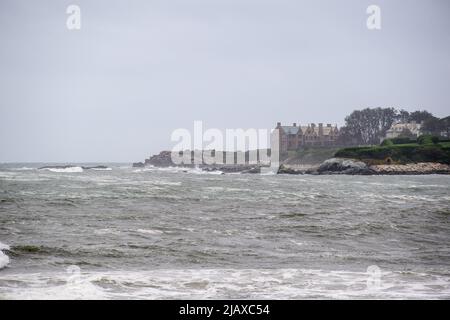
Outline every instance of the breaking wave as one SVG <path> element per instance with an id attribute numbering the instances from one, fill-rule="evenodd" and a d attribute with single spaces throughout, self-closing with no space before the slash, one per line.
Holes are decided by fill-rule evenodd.
<path id="1" fill-rule="evenodd" d="M 369 280 L 371 276 L 366 272 L 317 270 L 312 269 L 168 269 L 170 270 L 93 272 L 83 272 L 74 280 L 65 272 L 45 274 L 10 274 L 3 277 L 4 286 L 0 289 L 0 293 L 8 299 L 187 299 L 270 299 L 274 297 L 281 299 L 415 299 L 421 298 L 436 299 L 449 299 L 450 288 L 446 278 L 417 273 L 389 272 L 382 272 L 380 282 L 372 284 Z"/>
<path id="2" fill-rule="evenodd" d="M 139 229 L 135 231 L 137 231 L 137 232 L 146 234 L 157 235 L 163 234 L 164 232 L 159 230 L 149 229 Z"/>
<path id="3" fill-rule="evenodd" d="M 148 172 L 157 171 L 161 172 L 178 173 L 199 174 L 221 175 L 225 173 L 224 172 L 219 170 L 214 170 L 210 171 L 201 169 L 203 168 L 197 167 L 192 168 L 188 167 L 160 167 L 148 166 L 148 167 L 141 169 L 137 169 L 132 172 L 138 173 L 143 172 Z"/>
<path id="4" fill-rule="evenodd" d="M 29 171 L 37 169 L 35 168 L 25 167 L 22 167 L 18 168 L 13 168 L 10 170 L 19 171 Z"/>
<path id="5" fill-rule="evenodd" d="M 4 268 L 9 262 L 10 261 L 8 256 L 4 253 L 3 254 L 3 250 L 8 250 L 10 249 L 9 246 L 4 244 L 0 242 L 0 269 Z"/>
<path id="6" fill-rule="evenodd" d="M 42 170 L 46 170 L 57 173 L 78 173 L 83 172 L 83 168 L 78 166 L 73 166 L 75 167 L 61 168 L 50 168 L 40 169 Z"/>

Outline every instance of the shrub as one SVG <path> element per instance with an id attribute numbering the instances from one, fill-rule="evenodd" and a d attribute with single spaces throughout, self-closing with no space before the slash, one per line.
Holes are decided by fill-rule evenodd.
<path id="1" fill-rule="evenodd" d="M 394 145 L 394 144 L 391 139 L 385 139 L 385 141 L 384 139 L 380 145 L 381 146 L 390 146 Z"/>
<path id="2" fill-rule="evenodd" d="M 411 139 L 408 137 L 399 137 L 395 138 L 392 138 L 391 140 L 393 144 L 397 145 L 401 144 L 405 144 L 413 142 L 415 142 L 415 139 Z"/>
<path id="3" fill-rule="evenodd" d="M 442 144 L 433 144 L 421 145 L 413 143 L 409 143 L 409 144 L 386 146 L 367 147 L 357 148 L 347 148 L 338 150 L 335 155 L 336 157 L 351 158 L 367 161 L 378 161 L 390 158 L 392 162 L 406 163 L 413 162 L 431 162 L 450 163 L 450 147 Z"/>
<path id="4" fill-rule="evenodd" d="M 418 138 L 418 143 L 422 145 L 431 144 L 435 144 L 439 142 L 439 137 L 427 134 L 428 135 L 423 135 Z"/>

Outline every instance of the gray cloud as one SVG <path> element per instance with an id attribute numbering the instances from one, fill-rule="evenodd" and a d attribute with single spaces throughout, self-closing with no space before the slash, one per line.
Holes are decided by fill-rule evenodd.
<path id="1" fill-rule="evenodd" d="M 450 82 L 450 4 L 447 0 L 377 1 L 216 0 L 92 1 L 41 1 L 1 0 L 0 5 L 0 161 L 134 161 L 171 146 L 170 137 L 172 130 L 182 127 L 191 128 L 194 120 L 203 120 L 206 127 L 229 128 L 272 128 L 276 122 L 319 122 L 343 124 L 343 117 L 354 109 L 372 106 L 390 106 L 411 109 L 425 108 L 438 116 L 448 116 L 450 92 L 447 87 Z M 382 31 L 369 31 L 366 27 L 366 7 L 374 2 L 382 8 Z M 67 31 L 65 8 L 72 3 L 80 5 L 82 14 L 82 30 Z"/>

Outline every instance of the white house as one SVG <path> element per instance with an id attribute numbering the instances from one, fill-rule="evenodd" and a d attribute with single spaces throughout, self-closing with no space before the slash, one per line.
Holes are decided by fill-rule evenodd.
<path id="1" fill-rule="evenodd" d="M 404 130 L 409 130 L 412 134 L 415 137 L 419 137 L 422 133 L 421 128 L 422 130 L 422 124 L 414 121 L 413 122 L 405 123 L 399 123 L 393 124 L 389 130 L 387 130 L 385 139 L 395 138 L 400 136 Z"/>

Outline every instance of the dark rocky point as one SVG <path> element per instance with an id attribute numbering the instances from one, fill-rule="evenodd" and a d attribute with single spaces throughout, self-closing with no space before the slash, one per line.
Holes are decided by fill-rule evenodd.
<path id="1" fill-rule="evenodd" d="M 132 166 L 134 168 L 140 168 L 145 167 L 145 164 L 142 162 L 135 162 L 137 163 L 133 163 Z"/>
<path id="2" fill-rule="evenodd" d="M 318 174 L 339 174 L 360 175 L 369 175 L 375 173 L 366 163 L 350 159 L 334 158 L 324 161 L 317 169 Z"/>

